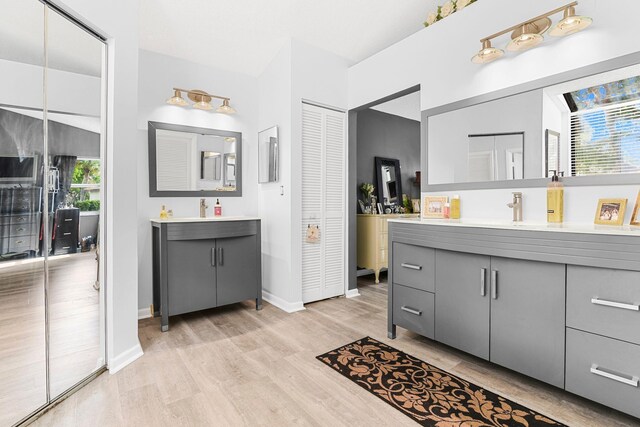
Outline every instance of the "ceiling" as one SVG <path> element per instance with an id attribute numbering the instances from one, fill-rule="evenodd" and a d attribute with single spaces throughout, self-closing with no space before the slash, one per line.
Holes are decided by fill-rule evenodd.
<path id="1" fill-rule="evenodd" d="M 420 90 L 407 95 L 370 107 L 371 109 L 417 121 L 421 121 Z"/>
<path id="2" fill-rule="evenodd" d="M 426 15 L 436 4 L 436 0 L 324 0 L 320 1 L 304 0 L 140 0 L 139 48 L 192 61 L 213 67 L 255 76 L 260 75 L 288 39 L 292 38 L 333 53 L 351 62 L 356 63 L 420 30 Z"/>

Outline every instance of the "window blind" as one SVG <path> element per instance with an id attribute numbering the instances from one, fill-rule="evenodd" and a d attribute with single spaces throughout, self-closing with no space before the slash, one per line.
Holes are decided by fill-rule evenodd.
<path id="1" fill-rule="evenodd" d="M 571 167 L 573 176 L 595 175 L 625 173 L 640 173 L 640 100 L 572 113 L 570 117 L 571 125 Z"/>

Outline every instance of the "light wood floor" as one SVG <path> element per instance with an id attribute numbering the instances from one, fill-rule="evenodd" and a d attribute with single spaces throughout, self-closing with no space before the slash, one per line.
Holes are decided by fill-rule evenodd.
<path id="1" fill-rule="evenodd" d="M 4 261 L 0 265 L 0 426 L 11 425 L 46 403 L 44 281 L 43 259 L 29 259 L 17 261 Z M 84 378 L 96 369 L 102 356 L 100 336 L 99 292 L 92 288 L 96 278 L 95 252 L 49 257 L 49 285 L 50 363 L 51 396 L 55 397 Z"/>
<path id="2" fill-rule="evenodd" d="M 315 356 L 367 335 L 384 342 L 572 426 L 625 426 L 640 425 L 640 421 L 464 354 L 400 329 L 396 341 L 386 338 L 386 284 L 374 285 L 366 279 L 360 281 L 360 297 L 350 299 L 340 298 L 307 305 L 307 310 L 289 315 L 268 304 L 258 313 L 250 302 L 178 317 L 171 318 L 169 333 L 161 333 L 158 319 L 141 320 L 139 334 L 145 355 L 115 375 L 104 374 L 36 421 L 35 425 L 60 426 L 229 426 L 255 425 L 276 426 L 300 425 L 319 426 L 388 426 L 415 425 L 409 418 L 316 360 Z"/>

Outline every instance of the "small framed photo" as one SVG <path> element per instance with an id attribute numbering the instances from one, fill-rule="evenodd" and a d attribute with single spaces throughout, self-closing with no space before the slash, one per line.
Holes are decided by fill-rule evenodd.
<path id="1" fill-rule="evenodd" d="M 632 214 L 631 218 L 630 225 L 636 226 L 640 226 L 640 192 L 639 190 L 638 194 Z"/>
<path id="2" fill-rule="evenodd" d="M 425 196 L 424 201 L 422 212 L 424 218 L 444 218 L 444 208 L 449 198 L 445 196 Z"/>
<path id="3" fill-rule="evenodd" d="M 377 208 L 378 214 L 384 214 L 383 207 L 381 203 L 377 203 Z"/>
<path id="4" fill-rule="evenodd" d="M 420 200 L 419 198 L 417 199 L 411 199 L 412 205 L 412 209 L 413 213 L 420 213 Z"/>
<path id="5" fill-rule="evenodd" d="M 623 224 L 627 201 L 627 199 L 600 199 L 598 203 L 594 224 L 609 225 L 616 225 L 618 226 Z"/>

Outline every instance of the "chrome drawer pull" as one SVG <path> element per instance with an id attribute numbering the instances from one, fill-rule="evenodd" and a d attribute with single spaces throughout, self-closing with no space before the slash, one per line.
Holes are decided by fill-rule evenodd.
<path id="1" fill-rule="evenodd" d="M 25 242 L 23 240 L 19 240 L 15 242 L 17 243 L 15 244 L 21 244 Z"/>
<path id="2" fill-rule="evenodd" d="M 18 230 L 16 231 L 22 232 L 20 231 L 25 231 L 25 228 L 20 227 L 16 229 Z"/>
<path id="3" fill-rule="evenodd" d="M 622 383 L 635 387 L 638 387 L 640 380 L 639 376 L 632 376 L 631 379 L 627 378 L 607 372 L 599 369 L 600 367 L 596 364 L 592 364 L 590 371 L 593 374 L 600 376 Z"/>
<path id="4" fill-rule="evenodd" d="M 598 305 L 612 307 L 629 310 L 636 311 L 640 311 L 640 304 L 630 304 L 611 301 L 605 300 L 600 299 L 596 297 L 591 299 L 591 303 Z"/>
<path id="5" fill-rule="evenodd" d="M 65 218 L 64 221 L 66 222 L 73 221 L 73 218 Z"/>
<path id="6" fill-rule="evenodd" d="M 68 246 L 66 246 L 61 249 L 69 249 L 72 247 Z"/>
<path id="7" fill-rule="evenodd" d="M 480 294 L 483 297 L 487 296 L 486 295 L 486 268 L 481 268 L 480 285 L 481 283 Z"/>
<path id="8" fill-rule="evenodd" d="M 406 306 L 402 306 L 401 309 L 402 310 L 414 315 L 419 316 L 421 316 L 422 312 L 418 310 L 413 309 Z"/>
<path id="9" fill-rule="evenodd" d="M 62 234 L 65 236 L 71 235 L 71 232 L 67 232 Z"/>
<path id="10" fill-rule="evenodd" d="M 401 265 L 402 267 L 414 270 L 421 270 L 422 268 L 422 266 L 413 264 L 406 263 L 402 263 Z"/>

